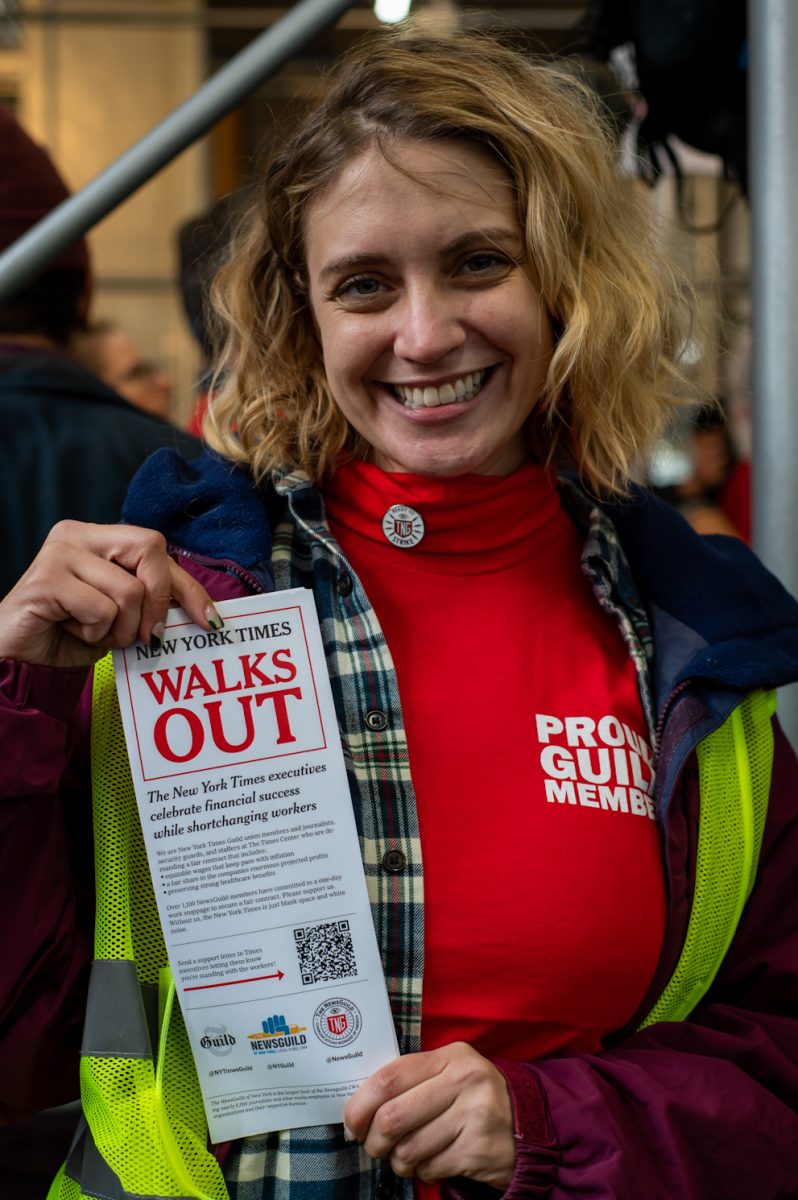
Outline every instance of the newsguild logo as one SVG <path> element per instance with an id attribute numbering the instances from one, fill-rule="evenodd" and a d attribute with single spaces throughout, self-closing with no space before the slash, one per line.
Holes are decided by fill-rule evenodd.
<path id="1" fill-rule="evenodd" d="M 225 1026 L 220 1027 L 206 1027 L 200 1042 L 201 1047 L 218 1057 L 224 1057 L 230 1055 L 237 1039 L 227 1031 Z"/>
<path id="2" fill-rule="evenodd" d="M 318 1005 L 313 1017 L 313 1029 L 320 1041 L 329 1046 L 341 1047 L 349 1044 L 356 1040 L 362 1030 L 362 1019 L 359 1009 L 350 1001 L 343 998 L 331 998 Z"/>
<path id="3" fill-rule="evenodd" d="M 292 1050 L 304 1047 L 307 1043 L 306 1027 L 288 1023 L 284 1015 L 280 1014 L 275 1014 L 262 1022 L 261 1031 L 247 1035 L 254 1054 L 272 1054 L 284 1050 Z"/>

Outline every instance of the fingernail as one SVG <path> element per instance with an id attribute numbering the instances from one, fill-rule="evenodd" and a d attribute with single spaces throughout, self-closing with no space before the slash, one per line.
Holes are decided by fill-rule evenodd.
<path id="1" fill-rule="evenodd" d="M 356 1143 L 358 1140 L 352 1131 L 348 1127 L 345 1123 L 343 1129 L 344 1138 L 347 1143 Z"/>
<path id="2" fill-rule="evenodd" d="M 162 647 L 165 630 L 165 622 L 158 622 L 152 629 L 149 641 L 149 648 L 155 651 L 159 651 Z"/>
<path id="3" fill-rule="evenodd" d="M 223 627 L 224 623 L 216 608 L 213 604 L 209 604 L 205 610 L 205 616 L 212 630 L 216 631 L 221 629 Z"/>

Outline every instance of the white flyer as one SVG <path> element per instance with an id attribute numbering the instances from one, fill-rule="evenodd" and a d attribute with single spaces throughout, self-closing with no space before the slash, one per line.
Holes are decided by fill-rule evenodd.
<path id="1" fill-rule="evenodd" d="M 370 909 L 357 834 L 319 626 L 311 591 L 299 589 L 218 603 L 225 627 L 217 632 L 204 631 L 178 609 L 170 610 L 160 651 L 142 643 L 113 652 L 117 688 L 144 838 L 171 966 L 202 1089 L 213 1142 L 286 1128 L 341 1122 L 346 1099 L 368 1075 L 397 1055 L 397 1044 Z"/>

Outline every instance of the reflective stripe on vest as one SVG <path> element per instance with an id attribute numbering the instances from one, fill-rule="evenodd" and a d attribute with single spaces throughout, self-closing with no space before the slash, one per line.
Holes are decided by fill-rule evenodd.
<path id="1" fill-rule="evenodd" d="M 727 952 L 756 877 L 770 790 L 774 745 L 772 719 L 776 706 L 776 693 L 759 691 L 746 698 L 716 731 L 697 746 L 699 774 L 700 812 L 694 893 L 684 945 L 674 973 L 650 1013 L 640 1025 L 640 1029 L 659 1021 L 679 1021 L 686 1018 L 709 989 Z"/>
<path id="2" fill-rule="evenodd" d="M 50 1189 L 48 1200 L 79 1200 L 83 1197 L 106 1197 L 110 1200 L 229 1200 L 220 1166 L 207 1147 L 207 1126 L 197 1077 L 167 958 L 144 847 L 124 740 L 109 655 L 95 666 L 91 746 L 97 897 L 95 949 L 81 1056 L 80 1080 L 84 1125 L 61 1172 Z"/>
<path id="3" fill-rule="evenodd" d="M 207 1149 L 207 1127 L 192 1055 L 168 966 L 134 796 L 109 657 L 95 666 L 92 724 L 92 754 L 97 886 L 97 935 L 81 1065 L 81 1092 L 86 1128 L 49 1191 L 48 1200 L 82 1200 L 99 1196 L 114 1200 L 229 1200 L 220 1166 Z M 709 988 L 728 948 L 756 876 L 772 772 L 774 693 L 757 692 L 744 700 L 720 728 L 698 745 L 701 804 L 694 897 L 684 947 L 672 978 L 640 1028 L 662 1020 L 684 1020 Z"/>

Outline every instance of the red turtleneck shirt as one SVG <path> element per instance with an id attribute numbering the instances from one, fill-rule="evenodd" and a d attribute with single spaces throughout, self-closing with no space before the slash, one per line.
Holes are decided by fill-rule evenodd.
<path id="1" fill-rule="evenodd" d="M 530 464 L 508 476 L 441 479 L 385 473 L 370 464 L 348 464 L 324 488 L 332 531 L 358 574 L 381 623 L 396 669 L 417 803 L 424 870 L 425 958 L 422 1006 L 422 1049 L 463 1039 L 489 1058 L 531 1059 L 571 1051 L 596 1051 L 604 1035 L 627 1022 L 640 1002 L 656 966 L 664 930 L 665 900 L 657 824 L 653 820 L 651 759 L 633 665 L 617 624 L 601 608 L 580 567 L 581 537 L 561 508 L 554 482 L 542 467 Z M 383 530 L 384 514 L 395 504 L 420 514 L 425 532 L 416 545 L 393 545 Z M 406 514 L 387 529 L 400 541 L 415 539 Z"/>

